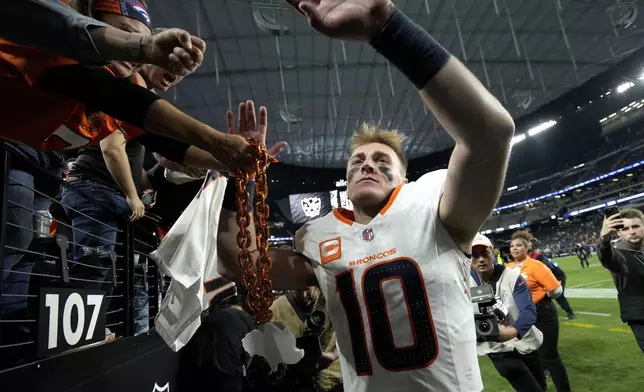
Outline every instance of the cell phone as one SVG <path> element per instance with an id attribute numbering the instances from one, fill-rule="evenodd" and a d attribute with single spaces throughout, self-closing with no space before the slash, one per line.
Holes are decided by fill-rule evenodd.
<path id="1" fill-rule="evenodd" d="M 615 206 L 612 206 L 605 209 L 605 215 L 607 218 L 620 213 L 619 209 Z M 623 226 L 624 225 L 620 225 L 615 228 L 622 230 Z"/>

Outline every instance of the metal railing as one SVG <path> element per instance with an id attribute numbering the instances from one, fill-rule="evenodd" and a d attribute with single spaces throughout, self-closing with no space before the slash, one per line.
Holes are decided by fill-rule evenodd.
<path id="1" fill-rule="evenodd" d="M 74 185 L 62 179 L 61 173 L 45 168 L 38 160 L 21 153 L 22 146 L 0 141 L 0 174 L 2 178 L 0 189 L 0 269 L 2 273 L 0 288 L 0 370 L 35 361 L 43 357 L 36 348 L 43 335 L 41 288 L 94 289 L 103 292 L 108 303 L 105 313 L 106 340 L 132 336 L 151 328 L 158 309 L 164 282 L 156 265 L 149 255 L 158 245 L 155 234 L 156 220 L 149 216 L 133 224 L 108 206 L 79 191 Z M 114 231 L 113 227 L 63 202 L 52 190 L 71 192 L 80 200 L 102 210 L 118 223 L 115 240 L 96 234 L 101 230 L 86 230 L 74 226 L 66 214 L 83 217 L 93 228 L 102 227 Z M 100 249 L 74 241 L 75 237 L 92 239 L 108 245 Z M 45 220 L 55 222 L 55 231 L 45 232 L 33 223 Z M 42 201 L 41 206 L 36 206 L 35 197 Z M 45 210 L 41 210 L 43 205 L 51 205 Z M 79 251 L 84 255 L 78 258 Z"/>

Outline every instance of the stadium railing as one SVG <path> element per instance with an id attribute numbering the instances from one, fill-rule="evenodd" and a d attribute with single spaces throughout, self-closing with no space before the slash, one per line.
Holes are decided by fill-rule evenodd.
<path id="1" fill-rule="evenodd" d="M 19 153 L 12 144 L 0 141 L 0 173 L 2 180 L 0 191 L 0 269 L 3 273 L 0 288 L 0 371 L 39 361 L 50 356 L 77 351 L 89 346 L 115 344 L 107 340 L 127 338 L 151 328 L 160 304 L 164 282 L 154 262 L 148 255 L 157 246 L 155 217 L 147 217 L 134 223 L 120 219 L 115 249 L 109 256 L 112 265 L 90 265 L 74 259 L 69 251 L 74 244 L 72 237 L 72 224 L 59 216 L 53 216 L 57 233 L 42 233 L 30 222 L 7 222 L 8 208 L 21 209 L 42 219 L 50 219 L 19 200 L 8 200 L 9 186 L 20 187 L 50 200 L 52 204 L 75 210 L 70 206 L 66 206 L 51 192 L 45 192 L 11 177 L 10 170 L 19 162 L 21 171 L 27 170 L 39 184 L 46 183 L 49 189 L 65 188 L 78 192 L 57 173 L 47 170 Z M 34 235 L 26 248 L 7 245 L 7 232 L 21 229 Z M 13 279 L 17 276 L 23 277 L 22 283 L 28 280 L 28 294 L 8 293 L 9 278 Z M 87 279 L 76 273 L 79 268 L 84 271 L 91 269 L 112 270 L 104 281 Z M 7 311 L 6 303 L 13 298 L 26 302 L 26 308 L 16 312 Z M 5 262 L 9 255 L 20 255 L 21 269 L 11 269 Z M 113 339 L 98 328 L 103 326 L 116 334 Z M 86 290 L 87 284 L 101 285 L 99 290 Z M 91 201 L 89 195 L 80 195 Z"/>

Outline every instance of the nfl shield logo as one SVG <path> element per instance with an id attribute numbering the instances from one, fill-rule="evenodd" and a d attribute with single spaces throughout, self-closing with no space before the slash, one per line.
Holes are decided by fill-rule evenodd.
<path id="1" fill-rule="evenodd" d="M 367 229 L 365 229 L 362 233 L 362 239 L 365 241 L 369 241 L 373 240 L 374 236 L 373 229 L 369 228 Z"/>

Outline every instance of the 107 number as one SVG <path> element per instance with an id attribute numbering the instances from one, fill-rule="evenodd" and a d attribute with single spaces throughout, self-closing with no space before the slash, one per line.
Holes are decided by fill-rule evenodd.
<path id="1" fill-rule="evenodd" d="M 66 299 L 62 305 L 62 318 L 59 313 L 61 309 L 60 298 L 60 294 L 45 294 L 45 307 L 49 310 L 48 337 L 47 349 L 56 349 L 59 344 L 59 320 L 62 320 L 62 329 L 63 335 L 66 345 L 71 346 L 75 346 L 81 341 L 85 329 L 86 319 L 86 309 L 82 296 L 78 293 L 71 293 Z M 90 321 L 85 334 L 85 341 L 93 340 L 102 303 L 104 296 L 89 294 L 87 297 L 87 307 L 92 307 Z M 72 323 L 72 316 L 75 312 L 77 316 Z"/>

